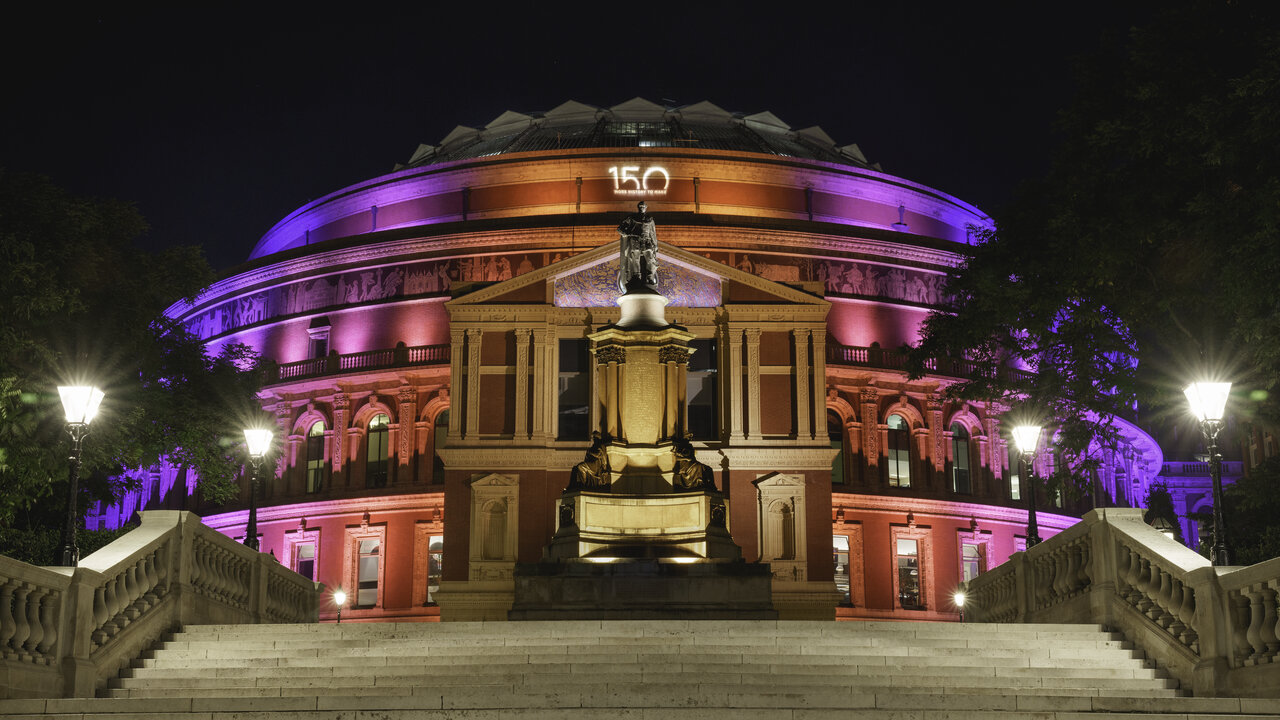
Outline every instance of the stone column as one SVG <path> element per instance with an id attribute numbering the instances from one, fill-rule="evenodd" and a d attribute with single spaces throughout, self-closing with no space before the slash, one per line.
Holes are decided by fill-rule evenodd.
<path id="1" fill-rule="evenodd" d="M 732 440 L 740 442 L 745 441 L 745 434 L 743 424 L 743 382 L 742 329 L 730 328 L 726 334 L 726 342 L 729 352 L 729 358 L 726 387 L 729 393 L 730 407 L 730 429 Z"/>
<path id="2" fill-rule="evenodd" d="M 531 330 L 523 328 L 516 328 L 514 332 L 516 348 L 515 393 L 515 411 L 514 434 L 517 439 L 527 439 L 529 435 L 528 426 L 529 402 L 529 342 Z"/>
<path id="3" fill-rule="evenodd" d="M 826 383 L 825 368 L 825 327 L 811 330 L 812 348 L 813 384 L 812 388 L 813 398 L 813 423 L 811 430 L 814 439 L 825 436 L 826 418 L 825 387 Z"/>
<path id="4" fill-rule="evenodd" d="M 479 406 L 481 345 L 483 333 L 479 328 L 466 329 L 467 374 L 466 385 L 466 417 L 464 437 L 468 439 L 474 439 L 479 435 L 478 424 L 478 410 Z"/>
<path id="5" fill-rule="evenodd" d="M 532 400 L 533 404 L 531 437 L 540 442 L 546 439 L 546 421 L 544 416 L 547 405 L 547 395 L 557 384 L 547 382 L 547 369 L 548 339 L 551 333 L 543 328 L 532 333 L 533 345 L 533 363 Z"/>
<path id="6" fill-rule="evenodd" d="M 617 346 L 606 346 L 597 350 L 596 358 L 599 370 L 599 382 L 603 399 L 605 432 L 614 438 L 622 439 L 621 431 L 622 402 L 620 393 L 622 366 L 625 361 L 625 350 Z"/>
<path id="7" fill-rule="evenodd" d="M 813 439 L 815 436 L 811 429 L 810 419 L 817 415 L 809 412 L 809 405 L 812 400 L 809 388 L 809 366 L 808 347 L 810 330 L 802 328 L 793 329 L 793 337 L 795 348 L 795 363 L 794 372 L 796 380 L 795 400 L 796 406 L 797 430 L 797 439 Z"/>
<path id="8" fill-rule="evenodd" d="M 334 395 L 333 402 L 333 410 L 334 426 L 331 440 L 332 446 L 332 469 L 335 487 L 339 477 L 346 481 L 345 466 L 346 447 L 345 442 L 349 408 L 349 398 L 345 393 L 339 392 Z"/>
<path id="9" fill-rule="evenodd" d="M 292 479 L 296 477 L 297 459 L 300 440 L 291 434 L 292 407 L 286 402 L 278 402 L 275 407 L 275 414 L 278 434 L 282 442 L 282 452 L 277 463 L 276 474 L 280 488 L 283 494 L 292 494 L 301 490 L 293 487 Z M 291 474 L 291 469 L 296 471 Z"/>
<path id="10" fill-rule="evenodd" d="M 465 346 L 465 332 L 460 329 L 450 329 L 451 340 L 450 359 L 450 386 L 453 392 L 465 397 L 461 392 L 465 382 L 462 369 L 464 360 Z M 462 415 L 465 410 L 461 407 L 451 409 L 449 418 L 448 433 L 454 437 L 458 437 L 460 432 Z"/>
<path id="11" fill-rule="evenodd" d="M 926 401 L 926 409 L 929 428 L 930 442 L 932 449 L 932 458 L 935 471 L 940 474 L 944 471 L 946 457 L 945 440 L 943 424 L 943 406 L 936 396 L 930 396 Z"/>
<path id="12" fill-rule="evenodd" d="M 402 484 L 414 481 L 411 464 L 413 456 L 417 409 L 417 390 L 409 385 L 404 385 L 399 388 L 397 399 L 399 406 L 399 425 L 397 433 L 397 439 L 398 467 L 396 473 L 396 482 Z"/>
<path id="13" fill-rule="evenodd" d="M 761 331 L 757 328 L 749 328 L 744 331 L 746 342 L 747 364 L 747 395 L 748 407 L 747 440 L 757 440 L 762 437 L 760 427 L 761 418 L 760 395 L 760 343 Z"/>

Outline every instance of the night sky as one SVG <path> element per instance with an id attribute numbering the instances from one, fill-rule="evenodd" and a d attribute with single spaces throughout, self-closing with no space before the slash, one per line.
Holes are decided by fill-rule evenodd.
<path id="1" fill-rule="evenodd" d="M 134 201 L 152 226 L 145 245 L 198 244 L 220 270 L 244 260 L 260 236 L 295 207 L 347 185 L 388 172 L 423 143 L 436 144 L 456 125 L 483 126 L 502 112 L 548 110 L 568 99 L 606 107 L 639 96 L 661 103 L 689 104 L 706 99 L 730 111 L 771 111 L 797 129 L 818 124 L 841 145 L 855 143 L 885 171 L 924 183 L 996 213 L 1020 181 L 1045 171 L 1051 147 L 1053 118 L 1072 95 L 1070 58 L 1095 46 L 1104 32 L 1122 33 L 1145 17 L 1139 10 L 1088 12 L 1082 6 L 1003 2 L 975 10 L 958 4 L 891 10 L 856 1 L 840 12 L 818 11 L 809 3 L 518 4 L 505 11 L 491 4 L 418 4 L 413 12 L 352 4 L 331 15 L 314 4 L 295 16 L 277 10 L 132 12 L 110 9 L 75 16 L 64 10 L 0 28 L 0 57 L 5 73 L 0 133 L 0 167 L 45 174 L 75 193 Z"/>

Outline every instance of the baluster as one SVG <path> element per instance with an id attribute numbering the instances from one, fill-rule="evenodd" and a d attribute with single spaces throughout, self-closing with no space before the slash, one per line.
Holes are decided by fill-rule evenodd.
<path id="1" fill-rule="evenodd" d="M 1266 650 L 1266 645 L 1262 637 L 1262 625 L 1265 612 L 1263 605 L 1263 597 L 1259 587 L 1255 585 L 1242 589 L 1242 594 L 1248 598 L 1248 627 L 1245 636 L 1251 650 L 1244 662 L 1249 665 L 1256 664 L 1261 660 Z"/>
<path id="2" fill-rule="evenodd" d="M 1073 597 L 1078 593 L 1079 587 L 1077 577 L 1079 568 L 1078 549 L 1078 544 L 1074 544 L 1064 550 L 1066 565 L 1066 569 L 1064 575 L 1063 585 L 1068 597 Z"/>
<path id="3" fill-rule="evenodd" d="M 143 557 L 138 559 L 134 566 L 132 574 L 135 584 L 136 597 L 133 603 L 133 607 L 139 615 L 143 614 L 151 607 L 151 603 L 147 596 L 148 586 L 148 582 L 145 571 L 145 565 L 146 559 Z"/>
<path id="4" fill-rule="evenodd" d="M 157 586 L 159 581 L 159 577 L 156 571 L 156 557 L 157 551 L 152 551 L 144 560 L 144 575 L 146 582 L 144 596 L 149 606 L 154 606 L 158 603 L 159 596 L 156 591 Z"/>
<path id="5" fill-rule="evenodd" d="M 1192 586 L 1184 586 L 1181 609 L 1179 613 L 1186 628 L 1183 633 L 1181 640 L 1184 644 L 1198 654 L 1199 650 L 1198 641 L 1198 634 L 1195 629 L 1195 613 L 1196 609 L 1195 596 L 1195 590 Z"/>
<path id="6" fill-rule="evenodd" d="M 136 620 L 141 614 L 136 602 L 140 595 L 139 588 L 136 577 L 136 571 L 137 569 L 136 562 L 125 569 L 122 574 L 125 592 L 125 611 L 130 621 Z"/>
<path id="7" fill-rule="evenodd" d="M 1275 632 L 1277 620 L 1276 606 L 1277 594 L 1264 583 L 1259 583 L 1256 587 L 1258 588 L 1263 609 L 1263 618 L 1260 630 L 1260 638 L 1265 645 L 1264 660 L 1272 660 L 1280 649 L 1280 641 Z"/>
<path id="8" fill-rule="evenodd" d="M 1116 587 L 1115 591 L 1118 597 L 1127 601 L 1131 590 L 1131 586 L 1128 580 L 1128 576 L 1131 570 L 1131 559 L 1127 548 L 1117 542 L 1115 551 L 1116 563 Z"/>
<path id="9" fill-rule="evenodd" d="M 130 601 L 125 583 L 125 573 L 121 572 L 114 577 L 111 581 L 115 591 L 116 607 L 113 617 L 114 621 L 118 626 L 122 630 L 131 623 L 132 618 L 128 616 L 125 610 L 129 605 Z"/>
<path id="10" fill-rule="evenodd" d="M 1078 586 L 1082 589 L 1089 587 L 1092 582 L 1092 556 L 1091 545 L 1087 539 L 1079 544 L 1080 562 L 1077 574 L 1077 580 Z"/>
<path id="11" fill-rule="evenodd" d="M 16 632 L 16 621 L 13 610 L 14 591 L 19 581 L 9 578 L 0 588 L 0 657 L 13 658 L 10 642 Z"/>
<path id="12" fill-rule="evenodd" d="M 93 613 L 94 621 L 94 627 L 91 633 L 91 639 L 96 648 L 105 643 L 109 636 L 108 632 L 104 628 L 109 618 L 107 608 L 105 587 L 100 585 L 94 589 Z"/>
<path id="13" fill-rule="evenodd" d="M 28 595 L 26 611 L 29 630 L 25 641 L 22 646 L 24 655 L 34 657 L 38 654 L 35 650 L 39 647 L 44 635 L 44 631 L 40 615 L 40 607 L 42 599 L 49 592 L 44 587 L 32 586 L 32 592 Z"/>
<path id="14" fill-rule="evenodd" d="M 1249 599 L 1236 590 L 1229 594 L 1229 601 L 1231 608 L 1231 615 L 1232 623 L 1231 630 L 1234 666 L 1240 667 L 1253 650 L 1247 638 L 1247 630 L 1250 623 L 1251 614 L 1249 606 Z"/>
<path id="15" fill-rule="evenodd" d="M 46 595 L 40 611 L 40 622 L 43 628 L 43 638 L 37 648 L 38 652 L 45 658 L 46 664 L 52 664 L 57 658 L 50 656 L 50 651 L 54 649 L 58 638 L 57 621 L 57 608 L 61 593 L 51 592 Z"/>
<path id="16" fill-rule="evenodd" d="M 1128 572 L 1126 576 L 1126 582 L 1129 587 L 1129 591 L 1126 597 L 1128 603 L 1139 609 L 1143 596 L 1140 586 L 1142 573 L 1141 558 L 1135 550 L 1127 549 L 1129 556 L 1129 561 Z"/>
<path id="17" fill-rule="evenodd" d="M 1137 559 L 1138 570 L 1135 585 L 1138 594 L 1138 598 L 1135 604 L 1136 609 L 1141 613 L 1146 614 L 1153 604 L 1150 598 L 1149 592 L 1150 584 L 1150 564 L 1146 559 L 1139 555 Z"/>
<path id="18" fill-rule="evenodd" d="M 24 644 L 31 631 L 27 610 L 27 599 L 33 587 L 25 582 L 20 582 L 14 595 L 14 609 L 13 616 L 15 623 L 15 630 L 10 644 L 11 652 L 10 659 L 28 659 L 23 654 Z"/>
<path id="19" fill-rule="evenodd" d="M 1168 599 L 1168 610 L 1172 619 L 1167 629 L 1179 642 L 1185 630 L 1185 624 L 1181 616 L 1181 612 L 1183 600 L 1182 596 L 1185 590 L 1184 584 L 1170 574 L 1170 591 Z"/>
<path id="20" fill-rule="evenodd" d="M 156 574 L 157 580 L 155 586 L 157 597 L 162 597 L 168 594 L 168 559 L 170 555 L 170 551 L 168 543 L 164 543 L 153 555 L 153 561 L 152 566 Z"/>
<path id="21" fill-rule="evenodd" d="M 1159 611 L 1155 620 L 1163 628 L 1168 628 L 1174 619 L 1169 611 L 1171 605 L 1171 577 L 1169 573 L 1153 566 L 1159 577 L 1157 590 L 1155 594 Z"/>

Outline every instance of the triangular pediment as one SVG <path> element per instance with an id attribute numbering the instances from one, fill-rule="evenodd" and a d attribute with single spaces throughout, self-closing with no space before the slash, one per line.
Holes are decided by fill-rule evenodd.
<path id="1" fill-rule="evenodd" d="M 560 307 L 614 307 L 621 293 L 616 282 L 619 250 L 618 242 L 608 242 L 591 250 L 479 289 L 448 301 L 446 308 L 481 305 L 516 305 L 545 304 Z M 658 242 L 659 292 L 669 298 L 671 307 L 709 308 L 729 304 L 787 304 L 825 307 L 829 304 L 822 298 L 788 285 L 770 280 L 666 243 Z"/>

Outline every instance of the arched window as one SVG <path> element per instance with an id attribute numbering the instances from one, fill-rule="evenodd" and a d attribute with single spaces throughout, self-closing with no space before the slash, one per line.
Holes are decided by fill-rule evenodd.
<path id="1" fill-rule="evenodd" d="M 888 471 L 889 485 L 895 487 L 911 487 L 910 427 L 902 416 L 895 414 L 888 417 Z"/>
<path id="2" fill-rule="evenodd" d="M 444 465 L 439 453 L 446 443 L 449 421 L 449 409 L 440 412 L 436 418 L 433 431 L 433 452 L 432 483 L 437 484 L 443 484 L 445 479 L 444 472 Z"/>
<path id="3" fill-rule="evenodd" d="M 309 428 L 306 444 L 306 493 L 316 493 L 321 491 L 323 487 L 325 459 L 324 454 L 324 422 L 317 421 Z"/>
<path id="4" fill-rule="evenodd" d="M 386 414 L 379 413 L 371 419 L 368 426 L 366 464 L 366 488 L 378 488 L 385 487 L 387 483 L 388 465 L 388 429 L 389 419 Z"/>
<path id="5" fill-rule="evenodd" d="M 955 493 L 966 494 L 971 494 L 969 443 L 969 435 L 965 427 L 959 423 L 955 423 L 951 426 L 952 440 L 952 488 Z"/>
<path id="6" fill-rule="evenodd" d="M 827 428 L 830 447 L 838 451 L 832 461 L 831 474 L 832 483 L 836 485 L 845 484 L 844 469 L 844 428 L 838 413 L 827 411 Z"/>

